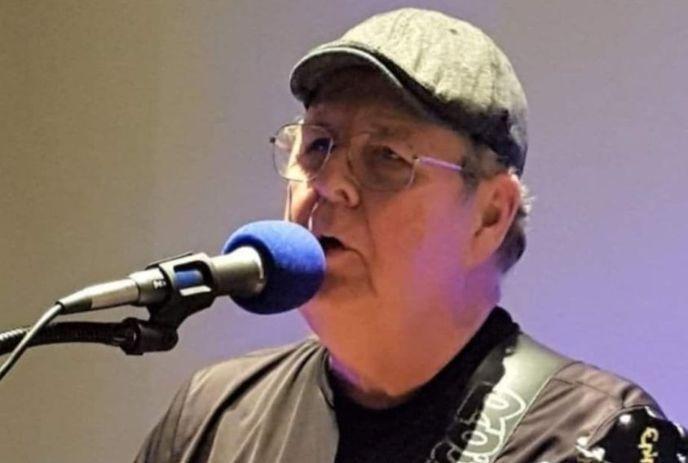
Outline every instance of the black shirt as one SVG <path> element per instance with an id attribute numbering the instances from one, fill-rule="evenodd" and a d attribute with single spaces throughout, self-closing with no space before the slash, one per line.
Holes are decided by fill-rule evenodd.
<path id="1" fill-rule="evenodd" d="M 340 433 L 335 463 L 353 463 L 397 461 L 404 462 L 426 462 L 432 448 L 443 436 L 453 416 L 465 397 L 467 382 L 488 353 L 501 342 L 518 331 L 518 326 L 504 309 L 495 308 L 480 329 L 466 345 L 436 376 L 423 386 L 407 401 L 395 407 L 380 410 L 363 407 L 346 396 L 336 381 L 330 378 L 333 388 L 337 424 Z"/>

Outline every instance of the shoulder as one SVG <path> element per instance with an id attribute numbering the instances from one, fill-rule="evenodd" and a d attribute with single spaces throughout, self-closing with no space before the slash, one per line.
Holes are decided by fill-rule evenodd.
<path id="1" fill-rule="evenodd" d="M 304 371 L 317 370 L 324 359 L 325 348 L 315 339 L 309 338 L 294 344 L 257 351 L 210 366 L 195 373 L 188 383 L 183 399 L 183 406 L 188 416 L 198 419 L 210 417 L 215 412 L 229 405 L 256 395 L 264 395 L 263 391 L 274 393 L 282 389 L 285 382 L 289 377 L 293 381 L 304 377 Z"/>
<path id="2" fill-rule="evenodd" d="M 566 359 L 561 366 L 547 381 L 513 433 L 504 455 L 509 455 L 509 459 L 500 461 L 543 461 L 563 461 L 567 458 L 575 457 L 577 444 L 597 441 L 605 435 L 615 420 L 622 414 L 647 406 L 661 416 L 661 412 L 655 401 L 643 388 L 631 381 L 613 373 L 583 362 Z"/>
<path id="3" fill-rule="evenodd" d="M 647 392 L 634 382 L 611 372 L 603 370 L 595 366 L 582 362 L 571 362 L 554 375 L 542 395 L 549 392 L 550 396 L 561 396 L 560 400 L 580 399 L 584 400 L 576 405 L 582 408 L 593 406 L 601 407 L 610 413 L 616 412 L 624 409 L 645 406 L 649 406 L 659 411 L 655 401 Z"/>
<path id="4" fill-rule="evenodd" d="M 253 383 L 267 376 L 302 365 L 312 359 L 321 355 L 325 350 L 315 338 L 308 339 L 289 345 L 266 349 L 253 352 L 218 363 L 200 370 L 194 374 L 190 381 L 188 396 L 192 396 L 203 390 L 203 397 L 210 397 L 214 395 L 226 393 L 227 391 L 247 383 Z"/>
<path id="5" fill-rule="evenodd" d="M 203 444 L 206 432 L 211 429 L 216 418 L 226 409 L 236 407 L 237 404 L 247 402 L 246 408 L 254 408 L 260 400 L 280 392 L 289 381 L 304 381 L 304 373 L 315 375 L 325 357 L 322 345 L 316 339 L 307 339 L 296 344 L 254 352 L 219 363 L 198 371 L 179 389 L 166 413 L 150 433 L 139 454 L 136 462 L 188 461 L 198 447 Z"/>

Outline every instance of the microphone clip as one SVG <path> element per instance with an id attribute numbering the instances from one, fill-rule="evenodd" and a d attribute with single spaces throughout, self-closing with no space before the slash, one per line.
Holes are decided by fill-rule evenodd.
<path id="1" fill-rule="evenodd" d="M 216 297 L 217 281 L 216 271 L 209 257 L 204 253 L 187 253 L 181 255 L 157 261 L 148 265 L 145 270 L 158 269 L 163 275 L 165 280 L 150 281 L 152 293 L 156 290 L 164 290 L 167 296 L 161 301 L 146 305 L 150 314 L 149 323 L 175 329 L 189 316 L 210 306 Z"/>
<path id="2" fill-rule="evenodd" d="M 141 355 L 148 352 L 168 351 L 175 347 L 178 341 L 177 329 L 188 316 L 210 306 L 215 298 L 217 283 L 216 273 L 209 257 L 203 253 L 185 253 L 180 255 L 153 262 L 147 266 L 146 270 L 156 269 L 163 275 L 162 279 L 145 279 L 146 288 L 141 288 L 143 294 L 150 294 L 150 302 L 147 306 L 150 316 L 148 321 L 135 318 L 127 318 L 120 324 L 126 334 L 118 346 L 128 355 Z M 157 295 L 163 293 L 167 295 L 159 302 Z M 136 278 L 136 274 L 132 274 L 132 278 Z"/>

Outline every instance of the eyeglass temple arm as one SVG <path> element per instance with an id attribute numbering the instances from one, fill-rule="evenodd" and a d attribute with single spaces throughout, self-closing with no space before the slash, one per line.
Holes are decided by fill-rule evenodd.
<path id="1" fill-rule="evenodd" d="M 417 159 L 420 162 L 433 165 L 439 167 L 446 168 L 451 170 L 458 171 L 457 172 L 462 170 L 462 166 L 446 161 L 441 160 L 433 157 L 425 156 L 418 156 Z"/>

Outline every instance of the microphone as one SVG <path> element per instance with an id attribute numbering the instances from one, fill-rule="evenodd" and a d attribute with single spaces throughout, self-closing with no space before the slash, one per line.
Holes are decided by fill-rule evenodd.
<path id="1" fill-rule="evenodd" d="M 64 308 L 63 315 L 126 305 L 147 306 L 155 318 L 156 307 L 171 305 L 184 307 L 188 299 L 188 310 L 184 313 L 175 313 L 173 317 L 175 325 L 192 313 L 211 304 L 216 297 L 228 295 L 239 305 L 250 312 L 261 314 L 273 314 L 293 309 L 308 301 L 318 290 L 324 278 L 325 266 L 325 256 L 317 239 L 305 227 L 289 222 L 273 220 L 250 223 L 240 228 L 230 236 L 222 250 L 222 255 L 209 258 L 204 253 L 188 254 L 165 260 L 149 265 L 146 270 L 134 272 L 126 278 L 90 286 L 57 301 Z"/>

